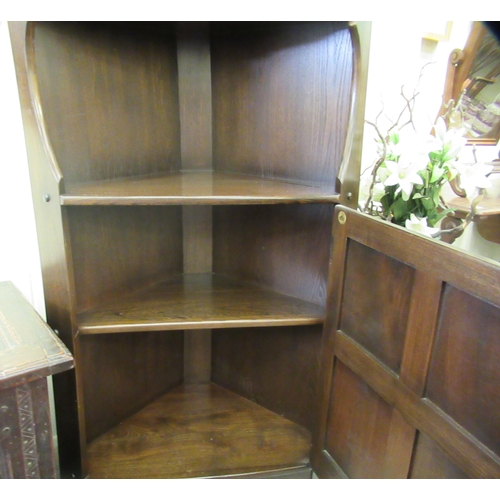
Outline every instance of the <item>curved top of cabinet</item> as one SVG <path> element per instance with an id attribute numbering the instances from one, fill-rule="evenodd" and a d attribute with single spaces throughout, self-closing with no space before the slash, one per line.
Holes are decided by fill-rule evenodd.
<path id="1" fill-rule="evenodd" d="M 346 22 L 165 22 L 151 23 L 91 22 L 28 22 L 11 28 L 25 58 L 26 78 L 24 105 L 31 109 L 38 134 L 39 148 L 45 156 L 44 163 L 59 184 L 59 192 L 68 203 L 111 203 L 121 199 L 124 204 L 135 204 L 134 198 L 141 198 L 142 203 L 176 203 L 198 197 L 200 203 L 217 199 L 233 203 L 241 194 L 243 202 L 271 202 L 276 188 L 275 202 L 338 202 L 343 178 L 354 167 L 353 141 L 358 129 L 354 99 L 360 86 L 359 49 L 358 31 Z M 238 192 L 231 198 L 232 185 L 226 186 L 220 174 L 237 176 L 236 181 L 272 180 L 303 187 L 314 191 L 279 195 L 279 183 L 264 187 L 272 194 Z M 209 172 L 209 185 L 217 184 L 211 192 L 206 181 L 200 192 L 162 194 L 160 184 L 182 183 L 193 172 Z M 137 189 L 137 179 L 146 179 L 146 194 Z M 147 193 L 155 184 L 160 192 L 153 201 Z M 115 188 L 116 182 L 122 185 L 118 194 Z"/>

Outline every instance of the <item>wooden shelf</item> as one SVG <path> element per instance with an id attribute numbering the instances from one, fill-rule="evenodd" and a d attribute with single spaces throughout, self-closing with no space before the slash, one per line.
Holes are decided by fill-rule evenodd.
<path id="1" fill-rule="evenodd" d="M 326 192 L 324 188 L 245 175 L 209 172 L 185 172 L 158 176 L 131 177 L 93 183 L 67 185 L 67 192 L 60 197 L 61 205 L 131 205 L 206 204 L 249 204 L 292 203 L 330 203 L 339 201 L 339 194 Z"/>
<path id="2" fill-rule="evenodd" d="M 500 202 L 499 198 L 493 198 L 484 197 L 477 206 L 476 210 L 477 216 L 488 216 L 500 214 Z M 451 208 L 456 211 L 458 217 L 465 218 L 470 211 L 471 202 L 468 198 L 456 197 L 447 202 L 450 207 Z"/>
<path id="3" fill-rule="evenodd" d="M 258 405 L 213 384 L 182 386 L 168 393 L 91 443 L 88 448 L 89 478 L 172 478 L 205 477 L 268 470 L 307 465 L 310 446 L 310 434 L 306 429 Z"/>
<path id="4" fill-rule="evenodd" d="M 151 331 L 259 326 L 278 326 L 319 324 L 323 322 L 324 309 L 314 304 L 226 277 L 207 273 L 182 275 L 160 283 L 134 291 L 125 293 L 96 308 L 78 314 L 78 327 L 81 334 L 130 332 L 135 331 Z"/>

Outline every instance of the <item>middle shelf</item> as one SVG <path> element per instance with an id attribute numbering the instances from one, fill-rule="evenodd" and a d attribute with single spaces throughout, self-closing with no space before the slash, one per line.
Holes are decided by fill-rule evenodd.
<path id="1" fill-rule="evenodd" d="M 330 203 L 339 201 L 340 196 L 331 189 L 310 183 L 281 180 L 250 175 L 205 171 L 187 171 L 125 178 L 76 184 L 68 184 L 66 192 L 60 196 L 61 205 L 174 205 L 178 204 L 189 205 L 211 204 L 218 205 L 300 203 Z"/>
<path id="2" fill-rule="evenodd" d="M 165 281 L 135 290 L 128 290 L 114 296 L 97 307 L 81 312 L 78 316 L 78 329 L 81 334 L 117 333 L 123 332 L 246 327 L 255 326 L 285 326 L 322 324 L 324 316 L 324 308 L 315 304 L 224 276 L 209 273 L 179 275 Z"/>

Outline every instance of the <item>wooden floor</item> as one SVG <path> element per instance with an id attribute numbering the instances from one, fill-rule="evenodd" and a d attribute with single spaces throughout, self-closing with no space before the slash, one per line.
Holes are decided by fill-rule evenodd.
<path id="1" fill-rule="evenodd" d="M 90 444 L 88 451 L 90 478 L 175 478 L 206 477 L 271 470 L 305 465 L 309 462 L 310 435 L 307 430 L 247 400 L 213 384 L 179 386 Z"/>

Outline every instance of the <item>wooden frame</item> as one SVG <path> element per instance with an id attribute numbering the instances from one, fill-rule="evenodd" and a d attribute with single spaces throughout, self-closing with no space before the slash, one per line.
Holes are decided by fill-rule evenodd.
<path id="1" fill-rule="evenodd" d="M 320 431 L 315 439 L 312 464 L 316 473 L 322 477 L 373 477 L 396 478 L 419 477 L 463 477 L 500 478 L 500 455 L 498 434 L 500 426 L 500 392 L 497 382 L 500 370 L 498 327 L 500 316 L 500 264 L 476 258 L 452 247 L 352 210 L 337 206 L 334 227 L 335 246 L 327 305 L 329 313 L 324 328 L 322 370 L 322 401 L 319 415 Z"/>
<path id="2" fill-rule="evenodd" d="M 369 23 L 322 22 L 226 22 L 92 23 L 23 22 L 9 23 L 21 98 L 40 247 L 48 319 L 75 356 L 75 375 L 55 387 L 62 477 L 164 477 L 262 474 L 279 476 L 293 470 L 308 474 L 309 453 L 331 234 L 331 220 L 336 202 L 356 206 L 364 111 Z M 269 435 L 267 451 L 248 441 L 244 458 L 220 455 L 226 428 L 243 433 L 231 440 L 239 450 L 247 437 Z M 183 426 L 180 458 L 167 453 Z M 122 468 L 116 441 L 130 454 L 127 468 Z M 235 362 L 243 352 L 250 354 L 243 364 Z M 201 418 L 196 426 L 190 409 Z M 279 454 L 271 443 L 281 442 Z M 250 423 L 263 420 L 262 428 Z"/>

